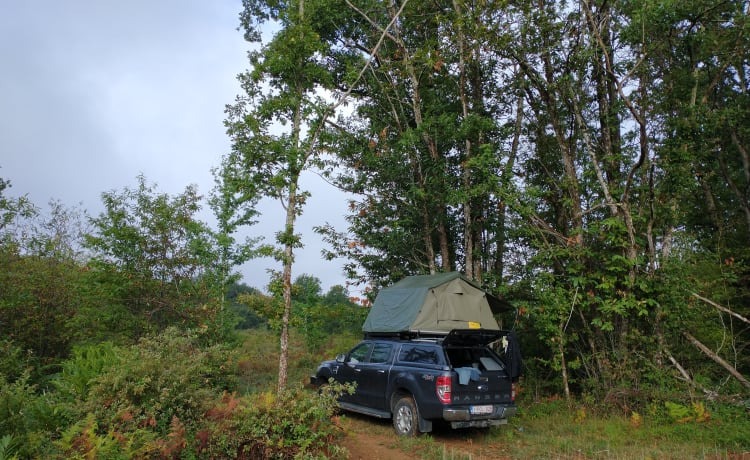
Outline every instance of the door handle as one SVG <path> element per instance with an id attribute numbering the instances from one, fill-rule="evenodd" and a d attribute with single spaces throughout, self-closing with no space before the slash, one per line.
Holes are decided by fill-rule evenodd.
<path id="1" fill-rule="evenodd" d="M 379 374 L 384 374 L 385 372 L 386 371 L 381 369 L 377 371 Z"/>
<path id="2" fill-rule="evenodd" d="M 361 372 L 361 369 L 359 368 L 354 368 L 354 371 L 357 372 Z"/>

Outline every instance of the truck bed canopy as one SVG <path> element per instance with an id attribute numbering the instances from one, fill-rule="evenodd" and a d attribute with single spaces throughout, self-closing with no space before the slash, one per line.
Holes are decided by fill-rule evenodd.
<path id="1" fill-rule="evenodd" d="M 379 292 L 363 325 L 363 330 L 366 334 L 375 333 L 395 333 L 408 332 L 445 334 L 454 329 L 471 329 L 478 328 L 498 330 L 499 326 L 492 314 L 511 310 L 510 305 L 484 291 L 471 281 L 456 271 L 442 274 L 409 276 Z"/>

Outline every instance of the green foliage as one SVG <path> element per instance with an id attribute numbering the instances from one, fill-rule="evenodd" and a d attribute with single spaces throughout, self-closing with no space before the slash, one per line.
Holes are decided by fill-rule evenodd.
<path id="1" fill-rule="evenodd" d="M 128 442 L 124 442 L 121 436 L 111 431 L 101 432 L 93 414 L 89 414 L 85 417 L 72 425 L 62 433 L 60 440 L 56 442 L 65 458 L 77 459 L 98 458 L 125 459 L 146 454 L 147 452 L 137 449 L 131 450 Z"/>
<path id="2" fill-rule="evenodd" d="M 366 317 L 367 310 L 361 306 L 349 302 L 335 305 L 320 302 L 313 304 L 299 304 L 295 314 L 293 323 L 304 335 L 307 347 L 312 350 L 319 349 L 334 336 L 344 333 L 359 333 Z"/>
<path id="3" fill-rule="evenodd" d="M 261 294 L 258 290 L 243 284 L 232 283 L 229 287 L 225 296 L 225 299 L 233 313 L 237 316 L 238 320 L 236 326 L 237 329 L 249 329 L 267 326 L 267 321 L 246 304 L 241 303 L 238 298 L 242 295 L 246 295 Z M 254 302 L 250 299 L 247 299 L 250 303 Z"/>
<path id="4" fill-rule="evenodd" d="M 706 409 L 703 403 L 701 402 L 692 403 L 690 406 L 686 406 L 676 403 L 670 401 L 666 401 L 665 404 L 671 419 L 677 422 L 683 423 L 690 422 L 695 422 L 699 423 L 704 422 L 710 419 L 710 414 Z"/>
<path id="5" fill-rule="evenodd" d="M 352 302 L 349 298 L 347 291 L 341 286 L 333 286 L 325 296 L 321 295 L 320 280 L 310 275 L 301 275 L 295 280 L 292 291 L 294 304 L 294 309 L 291 322 L 304 336 L 307 347 L 312 350 L 317 350 L 333 336 L 346 332 L 360 331 L 367 313 L 366 309 Z"/>
<path id="6" fill-rule="evenodd" d="M 304 379 L 322 356 L 333 356 L 357 340 L 366 310 L 351 302 L 343 286 L 322 295 L 318 278 L 306 274 L 291 282 L 292 257 L 303 242 L 294 225 L 310 193 L 299 189 L 300 175 L 314 167 L 352 196 L 346 232 L 325 225 L 319 230 L 331 247 L 325 258 L 347 257 L 347 274 L 356 282 L 376 288 L 410 274 L 459 269 L 511 298 L 520 310 L 513 323 L 524 346 L 526 390 L 537 398 L 560 394 L 565 384 L 587 402 L 553 400 L 527 408 L 529 431 L 503 431 L 504 440 L 545 447 L 526 456 L 594 456 L 630 441 L 676 439 L 696 456 L 707 445 L 747 450 L 747 407 L 727 403 L 727 395 L 747 395 L 747 390 L 687 339 L 687 332 L 746 376 L 750 373 L 750 335 L 742 318 L 750 318 L 750 250 L 748 38 L 746 2 L 581 2 L 573 15 L 567 2 L 402 2 L 398 14 L 391 4 L 371 2 L 356 12 L 338 0 L 288 2 L 244 1 L 240 20 L 249 41 L 260 41 L 260 26 L 272 20 L 278 26 L 274 36 L 249 54 L 251 69 L 238 77 L 244 93 L 227 109 L 226 125 L 233 147 L 215 173 L 218 184 L 209 202 L 220 227 L 215 232 L 197 218 L 203 201 L 194 185 L 173 196 L 160 193 L 141 176 L 137 188 L 103 193 L 104 212 L 92 220 L 85 254 L 78 239 L 85 214 L 53 202 L 46 216 L 25 198 L 8 197 L 9 180 L 0 181 L 0 457 L 191 457 L 207 452 L 277 457 L 326 455 L 322 444 L 338 432 L 325 423 L 328 405 L 295 390 L 270 397 L 276 363 L 290 351 L 292 379 Z M 257 205 L 265 196 L 281 199 L 287 213 L 273 245 L 253 249 L 253 239 L 238 245 L 233 235 L 258 219 Z M 236 286 L 232 267 L 256 254 L 272 255 L 285 266 L 269 284 L 270 295 Z M 271 330 L 244 331 L 239 384 L 229 352 L 238 315 L 244 328 L 267 324 Z M 321 90 L 334 97 L 348 91 L 350 110 L 335 114 Z M 278 350 L 279 336 L 288 323 L 293 330 L 289 349 Z M 597 411 L 624 412 L 625 419 L 594 420 Z M 660 457 L 665 451 L 641 449 L 632 456 Z M 698 397 L 699 391 L 717 395 L 717 403 Z M 567 433 L 549 437 L 554 423 Z M 572 439 L 588 442 L 580 451 Z"/>
<path id="7" fill-rule="evenodd" d="M 0 438 L 0 460 L 17 460 L 18 457 L 14 454 L 18 449 L 18 444 L 12 435 L 6 435 L 1 437 Z"/>
<path id="8" fill-rule="evenodd" d="M 236 385 L 235 374 L 226 347 L 219 345 L 200 347 L 200 334 L 192 331 L 181 332 L 175 328 L 169 328 L 158 336 L 142 338 L 137 345 L 119 350 L 117 364 L 108 368 L 108 372 L 101 375 L 90 388 L 82 409 L 97 415 L 97 419 L 109 424 L 129 427 L 144 424 L 152 426 L 158 434 L 167 434 L 172 418 L 176 416 L 181 420 L 194 420 L 203 413 L 213 394 Z"/>
<path id="9" fill-rule="evenodd" d="M 72 401 L 81 401 L 87 398 L 91 387 L 99 376 L 106 373 L 114 366 L 121 364 L 119 355 L 121 351 L 109 342 L 104 342 L 94 345 L 82 345 L 74 348 L 71 358 L 61 364 L 62 370 L 53 382 L 62 397 Z"/>
<path id="10" fill-rule="evenodd" d="M 241 344 L 237 351 L 240 383 L 237 388 L 238 394 L 244 394 L 262 392 L 273 386 L 277 378 L 276 374 L 279 357 L 279 336 L 278 331 L 263 329 L 253 329 L 240 332 Z M 307 385 L 311 374 L 322 359 L 331 359 L 341 352 L 351 348 L 360 341 L 362 336 L 361 324 L 355 329 L 342 331 L 330 334 L 318 349 L 308 347 L 309 335 L 305 328 L 292 328 L 290 332 L 289 353 L 290 353 L 289 376 L 290 381 Z"/>
<path id="11" fill-rule="evenodd" d="M 219 338 L 231 329 L 223 303 L 224 284 L 227 280 L 226 268 L 221 262 L 224 249 L 217 240 L 218 236 L 204 223 L 197 219 L 201 199 L 194 186 L 188 186 L 183 193 L 173 196 L 158 192 L 140 175 L 137 189 L 126 188 L 121 192 L 107 192 L 102 195 L 106 211 L 91 221 L 96 231 L 86 236 L 87 247 L 94 252 L 96 259 L 91 265 L 93 282 L 106 286 L 113 316 L 126 315 L 122 323 L 134 329 L 131 334 L 138 335 L 179 323 L 187 327 L 210 328 Z"/>
<path id="12" fill-rule="evenodd" d="M 303 274 L 296 278 L 291 287 L 293 307 L 289 323 L 304 335 L 308 348 L 314 350 L 320 348 L 331 336 L 347 331 L 359 331 L 368 311 L 351 301 L 345 288 L 341 286 L 333 286 L 326 295 L 322 295 L 319 279 L 311 275 Z M 279 273 L 275 273 L 269 284 L 270 296 L 254 291 L 238 295 L 237 302 L 246 307 L 265 320 L 273 331 L 280 331 L 283 309 L 283 282 Z"/>
<path id="13" fill-rule="evenodd" d="M 64 408 L 57 404 L 52 394 L 38 392 L 36 386 L 29 383 L 29 374 L 25 373 L 13 382 L 8 382 L 4 375 L 0 373 L 0 438 L 13 440 L 7 444 L 7 449 L 11 450 L 21 458 L 38 457 L 48 446 L 49 437 L 64 426 L 68 420 Z"/>
<path id="14" fill-rule="evenodd" d="M 272 330 L 279 331 L 281 327 L 281 322 L 283 311 L 283 305 L 281 297 L 268 296 L 257 291 L 249 293 L 241 294 L 237 298 L 237 303 L 245 307 L 264 320 Z"/>
<path id="15" fill-rule="evenodd" d="M 734 402 L 726 401 L 692 405 L 674 404 L 691 416 L 692 420 L 682 420 L 669 417 L 664 403 L 651 405 L 636 415 L 631 411 L 617 414 L 609 412 L 602 414 L 596 406 L 554 398 L 535 401 L 524 398 L 522 409 L 516 418 L 512 419 L 510 425 L 491 434 L 487 442 L 503 440 L 503 445 L 509 448 L 508 456 L 515 458 L 539 458 L 543 457 L 572 458 L 582 455 L 593 457 L 606 451 L 606 456 L 613 458 L 704 458 L 711 452 L 720 457 L 730 457 L 735 453 L 744 451 L 749 447 L 747 435 L 750 431 L 750 422 L 747 418 L 747 410 Z M 698 413 L 702 418 L 696 420 Z"/>
<path id="16" fill-rule="evenodd" d="M 37 208 L 30 202 L 27 196 L 16 198 L 8 197 L 5 192 L 12 187 L 11 181 L 0 177 L 0 242 L 6 244 L 13 241 L 15 236 L 9 227 L 11 226 L 15 219 L 19 217 L 24 218 L 29 218 L 35 216 L 38 212 Z"/>
<path id="17" fill-rule="evenodd" d="M 374 31 L 374 23 L 384 30 L 397 12 L 377 3 L 356 14 L 341 13 L 312 26 L 337 34 L 320 33 L 333 44 L 329 65 L 341 87 L 349 87 L 358 66 L 371 57 L 371 67 L 355 85 L 351 97 L 357 110 L 341 115 L 323 139 L 336 156 L 331 174 L 338 185 L 352 193 L 346 233 L 326 225 L 319 229 L 331 249 L 325 257 L 347 257 L 347 275 L 358 283 L 379 287 L 411 274 L 458 269 L 503 292 L 524 293 L 518 331 L 541 385 L 562 385 L 564 371 L 574 392 L 606 394 L 622 389 L 686 391 L 666 357 L 673 356 L 702 382 L 721 387 L 721 368 L 707 365 L 700 352 L 685 344 L 684 330 L 697 335 L 747 376 L 747 334 L 725 314 L 713 315 L 690 300 L 690 287 L 747 318 L 749 219 L 748 185 L 748 98 L 746 5 L 742 2 L 621 2 L 579 5 L 579 14 L 571 14 L 568 3 L 407 3 L 385 36 Z M 372 56 L 362 56 L 362 49 L 375 50 Z"/>
<path id="18" fill-rule="evenodd" d="M 216 402 L 225 389 L 235 388 L 237 384 L 234 360 L 226 346 L 201 346 L 200 333 L 169 328 L 158 336 L 142 338 L 137 344 L 130 347 L 115 347 L 104 345 L 81 349 L 64 367 L 59 381 L 60 393 L 74 399 L 72 420 L 78 420 L 68 427 L 56 446 L 65 456 L 73 455 L 83 457 L 95 456 L 126 458 L 180 452 L 187 447 L 187 437 L 194 436 L 203 422 L 203 416 Z M 87 383 L 84 376 L 93 376 L 98 374 Z"/>
<path id="19" fill-rule="evenodd" d="M 282 459 L 345 458 L 344 452 L 337 448 L 334 442 L 344 434 L 334 416 L 336 409 L 336 398 L 344 392 L 353 393 L 354 387 L 332 383 L 317 393 L 297 388 L 285 391 L 279 395 L 268 392 L 260 393 L 246 399 L 233 410 L 215 414 L 215 419 L 204 455 L 211 457 L 232 458 Z"/>
<path id="20" fill-rule="evenodd" d="M 13 341 L 16 346 L 28 351 L 34 356 L 43 360 L 64 358 L 68 352 L 74 333 L 70 328 L 70 322 L 76 312 L 75 286 L 80 274 L 79 269 L 74 263 L 30 255 L 26 256 L 0 248 L 0 314 L 3 318 L 0 322 L 0 335 Z"/>
<path id="21" fill-rule="evenodd" d="M 7 338 L 0 340 L 0 367 L 4 376 L 8 381 L 12 382 L 21 377 L 25 371 L 33 366 L 32 357 L 20 347 Z"/>
<path id="22" fill-rule="evenodd" d="M 283 306 L 278 317 L 281 334 L 279 370 L 279 391 L 285 387 L 288 362 L 288 340 L 291 309 L 291 276 L 295 249 L 302 247 L 301 237 L 295 230 L 296 219 L 302 212 L 309 193 L 299 187 L 302 173 L 322 164 L 318 141 L 322 126 L 329 115 L 329 105 L 320 92 L 339 89 L 332 85 L 332 76 L 326 65 L 331 44 L 318 33 L 316 26 L 324 7 L 315 3 L 295 2 L 286 3 L 245 1 L 240 18 L 248 41 L 260 41 L 259 25 L 273 18 L 280 27 L 267 43 L 248 53 L 251 69 L 238 76 L 243 92 L 227 110 L 226 127 L 232 141 L 232 151 L 222 159 L 222 166 L 215 171 L 218 193 L 222 198 L 221 222 L 250 222 L 256 213 L 255 207 L 263 197 L 278 199 L 285 210 L 285 221 L 279 224 L 274 245 L 265 250 L 283 265 Z M 269 318 L 272 327 L 278 326 Z"/>

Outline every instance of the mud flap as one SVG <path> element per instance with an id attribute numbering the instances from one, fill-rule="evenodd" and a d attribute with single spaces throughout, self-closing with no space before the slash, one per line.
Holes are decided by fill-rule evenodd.
<path id="1" fill-rule="evenodd" d="M 419 424 L 418 428 L 421 433 L 425 433 L 430 432 L 432 431 L 433 423 L 431 420 L 427 420 L 425 419 L 420 415 L 418 418 L 418 424 Z"/>

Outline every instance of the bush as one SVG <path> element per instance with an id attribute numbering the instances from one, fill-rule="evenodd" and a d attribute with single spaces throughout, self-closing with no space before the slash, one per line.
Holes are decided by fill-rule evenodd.
<path id="1" fill-rule="evenodd" d="M 201 454 L 213 458 L 266 459 L 292 459 L 345 458 L 344 453 L 331 442 L 343 434 L 334 415 L 336 408 L 336 398 L 344 391 L 353 392 L 353 387 L 333 384 L 317 393 L 299 388 L 286 391 L 280 395 L 266 392 L 244 398 L 241 403 L 235 400 L 226 403 L 224 409 L 213 410 L 213 426 L 210 435 L 205 433 Z"/>
<path id="2" fill-rule="evenodd" d="M 89 389 L 96 379 L 109 369 L 119 363 L 118 350 L 110 341 L 94 345 L 81 346 L 74 348 L 72 357 L 61 364 L 62 370 L 58 377 L 54 380 L 54 384 L 62 397 L 71 400 L 84 400 L 88 395 Z"/>
<path id="3" fill-rule="evenodd" d="M 64 412 L 59 410 L 49 394 L 38 394 L 35 386 L 29 383 L 29 375 L 27 371 L 13 382 L 8 382 L 4 375 L 0 374 L 0 438 L 4 439 L 4 449 L 10 457 L 12 453 L 17 453 L 20 458 L 37 457 L 38 451 L 44 447 L 49 436 L 65 423 Z"/>
<path id="4" fill-rule="evenodd" d="M 141 339 L 138 344 L 128 348 L 111 348 L 118 354 L 113 357 L 106 346 L 90 348 L 66 364 L 61 381 L 61 388 L 69 388 L 71 393 L 83 396 L 77 417 L 80 421 L 68 429 L 57 444 L 64 456 L 107 457 L 172 456 L 184 449 L 204 422 L 205 413 L 215 405 L 223 391 L 236 387 L 236 376 L 229 349 L 218 345 L 201 348 L 199 334 L 170 328 L 158 336 Z M 93 380 L 88 389 L 83 382 L 82 376 L 95 373 L 98 367 L 105 372 Z"/>
<path id="5" fill-rule="evenodd" d="M 31 367 L 33 363 L 31 361 L 32 357 L 30 354 L 24 353 L 23 349 L 12 341 L 7 339 L 2 339 L 0 342 L 0 369 L 4 375 L 7 381 L 12 382 L 21 377 L 25 370 Z"/>

